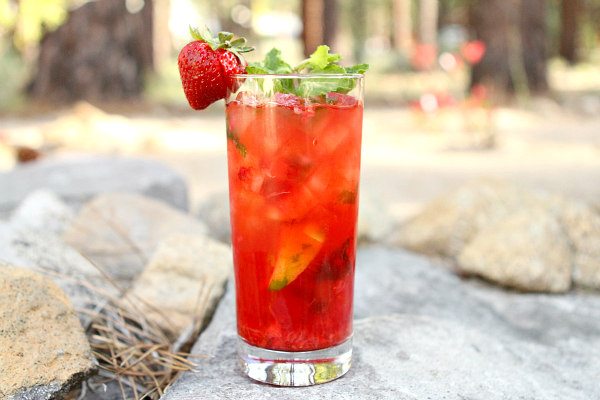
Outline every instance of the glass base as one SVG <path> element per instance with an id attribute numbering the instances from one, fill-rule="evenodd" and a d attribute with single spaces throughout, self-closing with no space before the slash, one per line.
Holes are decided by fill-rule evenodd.
<path id="1" fill-rule="evenodd" d="M 341 377 L 350 369 L 352 354 L 352 342 L 351 338 L 339 345 L 332 347 L 313 351 L 295 352 L 288 352 L 264 349 L 250 345 L 238 336 L 238 352 L 242 369 L 246 375 L 252 379 L 265 383 L 280 386 L 309 386 L 324 383 Z"/>

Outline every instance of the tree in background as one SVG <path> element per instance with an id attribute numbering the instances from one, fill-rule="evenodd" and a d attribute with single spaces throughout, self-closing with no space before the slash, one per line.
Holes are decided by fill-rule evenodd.
<path id="1" fill-rule="evenodd" d="M 305 57 L 309 55 L 321 44 L 326 44 L 333 48 L 335 45 L 335 38 L 337 26 L 338 13 L 337 0 L 302 0 L 302 12 L 303 30 L 302 37 Z"/>
<path id="2" fill-rule="evenodd" d="M 471 3 L 470 16 L 470 23 L 475 33 L 476 37 L 484 42 L 486 46 L 486 52 L 482 60 L 473 67 L 471 77 L 471 88 L 482 84 L 490 89 L 497 98 L 501 100 L 514 93 L 528 91 L 533 94 L 542 94 L 548 90 L 547 75 L 547 47 L 546 43 L 545 0 L 479 0 Z"/>
<path id="3" fill-rule="evenodd" d="M 153 0 L 126 1 L 122 0 L 104 0 L 90 2 L 70 11 L 64 24 L 53 31 L 45 34 L 42 39 L 37 64 L 37 70 L 27 90 L 33 98 L 46 101 L 70 102 L 81 99 L 96 100 L 130 99 L 138 96 L 142 93 L 145 74 L 153 68 Z"/>
<path id="4" fill-rule="evenodd" d="M 560 29 L 560 34 L 559 55 L 572 64 L 576 63 L 578 61 L 579 23 L 579 18 L 582 6 L 581 0 L 561 0 L 561 6 Z"/>
<path id="5" fill-rule="evenodd" d="M 393 0 L 392 5 L 393 30 L 392 41 L 395 49 L 400 53 L 407 57 L 411 54 L 412 48 L 412 21 L 411 10 L 412 0 Z"/>

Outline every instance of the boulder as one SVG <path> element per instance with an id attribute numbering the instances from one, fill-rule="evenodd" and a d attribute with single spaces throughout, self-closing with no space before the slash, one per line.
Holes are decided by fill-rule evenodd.
<path id="1" fill-rule="evenodd" d="M 426 205 L 422 211 L 397 228 L 390 236 L 389 243 L 403 247 L 420 253 L 454 258 L 458 256 L 465 245 L 473 239 L 481 230 L 494 224 L 517 211 L 532 206 L 536 206 L 545 201 L 550 205 L 559 201 L 557 198 L 533 194 L 523 190 L 507 182 L 490 179 L 480 179 L 468 183 L 448 194 L 442 196 Z"/>
<path id="2" fill-rule="evenodd" d="M 78 206 L 100 193 L 120 191 L 145 195 L 165 202 L 182 210 L 188 210 L 188 196 L 186 182 L 178 173 L 158 162 L 144 159 L 104 156 L 80 158 L 45 159 L 41 161 L 24 164 L 4 173 L 0 173 L 0 186 L 2 193 L 0 200 L 0 218 L 5 217 L 30 193 L 39 189 L 46 189 L 55 193 L 62 199 L 71 205 Z"/>
<path id="3" fill-rule="evenodd" d="M 199 205 L 197 215 L 208 227 L 211 236 L 224 243 L 231 243 L 231 230 L 230 219 L 229 196 L 228 191 L 220 191 L 212 194 L 206 197 Z"/>
<path id="4" fill-rule="evenodd" d="M 573 258 L 568 239 L 559 222 L 553 215 L 542 208 L 530 208 L 516 213 L 483 230 L 470 242 L 464 247 L 458 258 L 459 269 L 465 273 L 478 275 L 501 285 L 527 291 L 565 292 L 570 289 Z"/>
<path id="5" fill-rule="evenodd" d="M 62 233 L 70 223 L 74 217 L 74 211 L 55 194 L 47 190 L 36 190 L 27 196 L 14 211 L 10 218 L 10 222 L 13 227 L 18 230 L 41 231 L 58 235 Z"/>
<path id="6" fill-rule="evenodd" d="M 24 400 L 31 399 L 42 400 L 60 398 L 94 371 L 95 364 L 90 347 L 72 306 L 66 295 L 50 280 L 38 274 L 22 269 L 0 264 L 0 398 L 10 400 Z"/>
<path id="7" fill-rule="evenodd" d="M 178 337 L 185 329 L 192 330 L 194 326 L 200 327 L 211 315 L 217 303 L 223 294 L 225 283 L 232 272 L 231 248 L 208 237 L 193 235 L 173 235 L 161 241 L 149 264 L 135 281 L 126 298 L 143 311 L 146 317 L 154 321 L 173 337 Z"/>
<path id="8" fill-rule="evenodd" d="M 0 261 L 41 273 L 49 277 L 66 293 L 70 300 L 78 311 L 103 304 L 106 296 L 116 295 L 117 290 L 106 278 L 98 267 L 93 264 L 76 250 L 66 244 L 57 236 L 51 232 L 22 229 L 15 230 L 12 225 L 0 223 Z M 83 325 L 87 326 L 89 319 L 86 313 L 82 312 L 80 318 Z"/>
<path id="9" fill-rule="evenodd" d="M 573 203 L 564 209 L 561 215 L 561 221 L 566 232 L 570 240 L 572 248 L 574 252 L 573 267 L 573 283 L 579 286 L 596 289 L 600 289 L 600 211 L 597 211 L 591 207 L 580 203 Z"/>
<path id="10" fill-rule="evenodd" d="M 383 200 L 373 195 L 366 191 L 361 191 L 359 200 L 358 229 L 358 240 L 361 242 L 383 242 L 387 241 L 389 236 L 393 229 L 393 219 L 390 211 Z"/>
<path id="11" fill-rule="evenodd" d="M 188 214 L 180 211 L 160 201 L 134 194 L 122 193 L 107 193 L 97 197 L 84 206 L 63 235 L 64 240 L 106 271 L 118 284 L 125 288 L 129 286 L 131 282 L 143 269 L 156 249 L 159 242 L 174 234 L 204 235 L 207 230 L 205 225 Z"/>

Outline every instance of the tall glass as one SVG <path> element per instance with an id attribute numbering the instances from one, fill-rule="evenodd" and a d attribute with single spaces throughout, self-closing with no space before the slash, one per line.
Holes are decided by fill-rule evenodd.
<path id="1" fill-rule="evenodd" d="M 305 386 L 326 382 L 342 376 L 350 369 L 352 349 L 352 318 L 363 104 L 363 75 L 237 75 L 232 80 L 226 102 L 228 149 L 228 168 L 239 343 L 238 347 L 242 368 L 250 378 L 270 384 L 285 386 Z M 340 86 L 350 90 L 345 94 L 326 91 Z"/>

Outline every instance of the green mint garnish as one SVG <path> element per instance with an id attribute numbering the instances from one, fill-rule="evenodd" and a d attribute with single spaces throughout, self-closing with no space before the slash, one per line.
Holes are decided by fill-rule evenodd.
<path id="1" fill-rule="evenodd" d="M 237 136 L 229 129 L 227 129 L 227 138 L 232 141 L 242 156 L 243 157 L 245 158 L 247 153 L 246 147 L 242 144 Z"/>
<path id="2" fill-rule="evenodd" d="M 360 64 L 349 67 L 344 67 L 338 64 L 341 58 L 339 54 L 329 52 L 329 47 L 321 44 L 311 56 L 293 68 L 281 56 L 281 51 L 275 48 L 268 52 L 263 61 L 251 63 L 246 67 L 247 74 L 279 74 L 283 75 L 296 73 L 333 74 L 363 74 L 369 69 L 368 64 Z M 273 83 L 273 92 L 293 94 L 302 97 L 313 97 L 322 96 L 331 92 L 335 92 L 344 94 L 350 92 L 355 86 L 355 80 L 350 78 L 346 79 L 333 78 L 329 79 L 324 78 L 306 79 L 300 80 L 299 84 L 295 85 L 292 79 L 275 79 Z"/>

